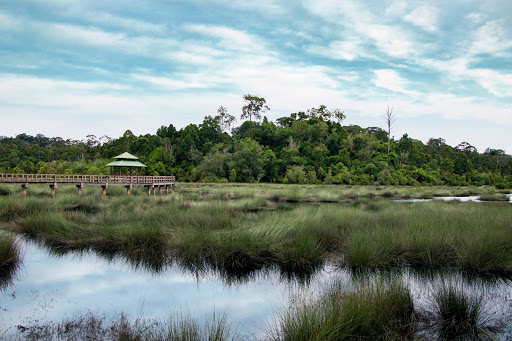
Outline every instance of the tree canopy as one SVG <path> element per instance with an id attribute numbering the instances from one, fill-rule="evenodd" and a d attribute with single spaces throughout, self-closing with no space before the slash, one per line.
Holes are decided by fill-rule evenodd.
<path id="1" fill-rule="evenodd" d="M 270 182 L 324 184 L 434 185 L 492 185 L 502 188 L 512 188 L 512 157 L 499 149 L 488 148 L 481 154 L 470 143 L 465 141 L 454 147 L 447 145 L 443 138 L 431 138 L 426 144 L 405 134 L 398 139 L 391 138 L 388 130 L 377 127 L 364 128 L 356 125 L 341 126 L 345 115 L 340 109 L 329 110 L 324 106 L 278 118 L 275 123 L 265 117 L 261 123 L 250 118 L 261 118 L 261 113 L 268 108 L 264 99 L 255 96 L 245 95 L 246 104 L 242 110 L 250 120 L 229 131 L 234 119 L 224 107 L 219 108 L 216 116 L 206 116 L 200 125 L 190 124 L 178 130 L 171 124 L 158 128 L 155 134 L 136 136 L 129 130 L 117 138 L 88 136 L 83 140 L 63 139 L 59 137 L 33 136 L 25 134 L 0 138 L 0 172 L 100 174 L 109 173 L 105 165 L 115 156 L 125 151 L 138 156 L 148 167 L 144 171 L 149 175 L 175 175 L 178 181 L 231 182 Z"/>

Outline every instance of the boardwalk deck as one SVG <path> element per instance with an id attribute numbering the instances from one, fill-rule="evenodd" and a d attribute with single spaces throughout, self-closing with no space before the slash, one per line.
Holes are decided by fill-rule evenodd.
<path id="1" fill-rule="evenodd" d="M 175 185 L 175 176 L 159 176 L 115 175 L 86 175 L 64 174 L 16 174 L 0 173 L 0 183 L 15 184 L 20 184 L 23 188 L 23 194 L 26 194 L 26 187 L 30 184 L 48 184 L 52 190 L 52 197 L 55 193 L 55 188 L 57 184 L 61 184 L 76 185 L 79 190 L 80 195 L 81 189 L 84 185 L 99 185 L 103 187 L 103 195 L 105 195 L 106 187 L 114 185 L 126 186 L 128 196 L 131 187 L 137 185 L 141 185 L 148 188 L 148 194 L 150 194 L 151 189 L 158 188 L 164 187 L 168 191 L 170 187 Z"/>

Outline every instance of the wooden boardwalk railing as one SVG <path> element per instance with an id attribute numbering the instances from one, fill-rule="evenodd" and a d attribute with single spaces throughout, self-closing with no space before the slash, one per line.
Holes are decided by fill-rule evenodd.
<path id="1" fill-rule="evenodd" d="M 80 184 L 100 184 L 122 185 L 137 184 L 146 185 L 150 184 L 159 185 L 173 185 L 175 182 L 175 176 L 154 176 L 110 175 L 85 175 L 63 174 L 14 174 L 0 173 L 0 183 L 9 183 L 44 184 Z"/>
<path id="2" fill-rule="evenodd" d="M 157 187 L 160 194 L 163 187 L 167 193 L 171 190 L 175 183 L 175 176 L 148 176 L 126 175 L 86 175 L 64 174 L 18 174 L 0 173 L 0 183 L 15 184 L 21 184 L 23 195 L 26 195 L 26 189 L 29 184 L 48 184 L 54 197 L 57 184 L 63 184 L 76 185 L 80 196 L 83 185 L 100 185 L 103 189 L 103 195 L 105 196 L 107 187 L 113 185 L 124 185 L 127 189 L 127 195 L 130 195 L 130 189 L 135 185 L 142 185 L 147 187 L 148 195 L 155 194 L 155 187 Z"/>

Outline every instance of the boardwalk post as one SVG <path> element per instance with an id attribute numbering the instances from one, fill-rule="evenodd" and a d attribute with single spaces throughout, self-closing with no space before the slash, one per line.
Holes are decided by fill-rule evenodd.
<path id="1" fill-rule="evenodd" d="M 22 195 L 25 196 L 27 195 L 27 190 L 28 184 L 23 184 L 21 185 L 22 189 Z"/>
<path id="2" fill-rule="evenodd" d="M 52 183 L 54 184 L 50 184 L 49 186 L 51 190 L 51 196 L 52 198 L 55 197 L 55 192 L 57 185 L 56 183 Z"/>
<path id="3" fill-rule="evenodd" d="M 17 184 L 21 185 L 21 195 L 27 196 L 27 188 L 29 184 L 45 184 L 50 186 L 52 198 L 56 195 L 56 189 L 58 184 L 73 185 L 77 186 L 78 195 L 81 195 L 83 187 L 87 185 L 96 185 L 102 187 L 102 195 L 106 197 L 106 190 L 109 185 L 114 185 L 125 186 L 127 189 L 127 195 L 130 195 L 132 186 L 140 185 L 146 187 L 148 196 L 157 194 L 155 187 L 158 187 L 158 195 L 162 195 L 165 187 L 165 194 L 172 193 L 172 187 L 175 183 L 175 176 L 116 176 L 94 175 L 80 175 L 58 174 L 14 174 L 0 173 L 0 183 Z"/>

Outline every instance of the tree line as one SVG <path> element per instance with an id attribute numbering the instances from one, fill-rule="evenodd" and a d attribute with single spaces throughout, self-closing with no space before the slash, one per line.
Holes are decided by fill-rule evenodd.
<path id="1" fill-rule="evenodd" d="M 222 106 L 215 116 L 207 115 L 200 125 L 192 124 L 178 130 L 171 124 L 159 128 L 156 133 L 136 136 L 128 129 L 120 138 L 88 136 L 84 141 L 24 134 L 0 138 L 0 172 L 25 173 L 96 174 L 108 174 L 109 170 L 104 165 L 114 157 L 126 151 L 139 157 L 148 166 L 144 171 L 146 175 L 175 175 L 178 181 L 223 182 L 268 182 L 310 184 L 409 185 L 493 185 L 499 188 L 512 188 L 512 157 L 502 150 L 487 148 L 482 154 L 466 141 L 452 148 L 443 138 L 431 138 L 426 144 L 405 134 L 399 139 L 391 138 L 392 108 L 387 110 L 387 131 L 375 126 L 364 128 L 357 125 L 343 125 L 345 113 L 338 109 L 330 110 L 324 105 L 270 121 L 261 115 L 269 109 L 264 98 L 247 95 L 243 97 L 246 104 L 242 109 L 241 119 L 250 119 L 235 127 L 236 119 Z"/>

